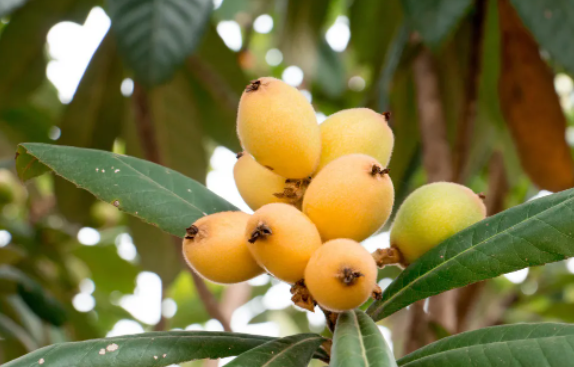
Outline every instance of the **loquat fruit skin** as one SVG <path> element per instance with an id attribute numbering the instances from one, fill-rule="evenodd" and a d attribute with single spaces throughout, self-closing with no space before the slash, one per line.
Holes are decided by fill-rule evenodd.
<path id="1" fill-rule="evenodd" d="M 397 212 L 390 234 L 391 245 L 399 249 L 406 265 L 413 262 L 425 253 L 453 235 L 486 217 L 486 208 L 481 198 L 467 187 L 452 182 L 437 182 L 422 186 L 409 195 Z"/>
<path id="2" fill-rule="evenodd" d="M 374 158 L 384 167 L 388 166 L 394 145 L 394 136 L 392 131 L 388 124 L 388 120 L 387 115 L 377 113 L 369 108 L 355 108 L 340 111 L 328 117 L 320 126 L 322 145 L 320 162 L 316 172 L 318 172 L 330 162 L 342 156 L 355 153 L 360 153 L 368 155 Z"/>
<path id="3" fill-rule="evenodd" d="M 280 198 L 274 195 L 284 191 L 285 183 L 285 178 L 264 167 L 255 161 L 253 157 L 247 153 L 240 153 L 240 156 L 236 162 L 233 172 L 236 185 L 240 194 L 249 207 L 254 211 L 267 204 L 277 202 L 289 203 L 289 199 L 285 198 Z"/>
<path id="4" fill-rule="evenodd" d="M 237 132 L 242 145 L 261 165 L 271 168 L 276 174 L 288 178 L 305 178 L 311 175 L 317 168 L 321 152 L 321 140 L 319 127 L 313 107 L 297 89 L 277 79 L 269 77 L 263 77 L 251 83 L 243 93 L 239 104 L 237 122 Z"/>
<path id="5" fill-rule="evenodd" d="M 376 283 L 378 271 L 376 264 L 370 253 L 357 242 L 349 239 L 336 239 L 327 242 L 312 255 L 305 272 L 305 283 L 312 296 L 319 305 L 328 310 L 335 312 L 340 312 L 353 309 L 362 305 L 371 295 Z M 345 276 L 351 274 L 351 281 L 345 281 Z M 352 274 L 357 275 L 354 279 Z"/>
<path id="6" fill-rule="evenodd" d="M 229 284 L 242 282 L 264 273 L 263 269 L 259 266 L 251 254 L 244 239 L 244 230 L 251 215 L 241 212 L 221 212 L 202 217 L 193 224 L 197 230 L 196 234 L 190 233 L 189 229 L 183 241 L 183 254 L 190 267 L 204 278 L 216 283 Z"/>
<path id="7" fill-rule="evenodd" d="M 305 214 L 316 224 L 323 241 L 339 238 L 348 238 L 359 242 L 369 237 L 385 224 L 391 213 L 394 201 L 394 188 L 388 173 L 373 174 L 373 167 L 383 170 L 380 164 L 375 158 L 362 154 L 351 154 L 336 159 L 323 168 L 311 182 L 304 197 L 302 209 Z"/>
<path id="8" fill-rule="evenodd" d="M 301 212 L 291 205 L 280 203 L 272 203 L 262 207 L 253 214 L 247 223 L 245 237 L 248 247 L 257 262 L 271 274 L 279 279 L 289 283 L 295 283 L 303 278 L 306 266 L 311 256 L 322 244 L 319 234 L 314 224 Z M 253 239 L 253 234 L 257 232 L 261 227 L 271 233 Z"/>

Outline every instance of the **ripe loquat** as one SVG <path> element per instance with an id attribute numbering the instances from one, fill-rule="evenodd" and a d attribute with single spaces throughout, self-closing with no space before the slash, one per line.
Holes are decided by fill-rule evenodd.
<path id="1" fill-rule="evenodd" d="M 321 156 L 319 166 L 316 172 L 320 171 L 324 167 L 332 161 L 342 156 L 355 153 L 361 153 L 373 157 L 385 168 L 388 164 L 391 156 L 394 143 L 394 135 L 388 124 L 388 113 L 380 114 L 368 108 L 355 108 L 340 111 L 330 116 L 320 125 L 322 144 Z"/>
<path id="2" fill-rule="evenodd" d="M 357 241 L 362 241 L 377 231 L 386 221 L 390 215 L 394 200 L 394 188 L 387 170 L 383 168 L 375 158 L 362 154 L 351 154 L 336 159 L 323 168 L 315 177 L 307 189 L 303 202 L 303 211 L 315 224 L 324 241 L 339 238 L 348 238 Z"/>
<path id="3" fill-rule="evenodd" d="M 369 298 L 376 287 L 376 283 L 378 270 L 374 260 L 370 253 L 355 241 L 348 239 L 336 239 L 327 242 L 313 254 L 305 271 L 305 283 L 311 295 L 319 305 L 328 310 L 336 312 L 340 312 L 353 309 L 360 306 Z"/>
<path id="4" fill-rule="evenodd" d="M 314 172 L 318 165 L 321 152 L 321 140 L 319 127 L 313 108 L 300 91 L 282 81 L 271 77 L 263 77 L 252 82 L 243 93 L 239 104 L 237 122 L 237 132 L 244 149 L 252 155 L 258 163 L 269 168 L 279 175 L 287 178 L 300 179 L 308 177 Z"/>
<path id="5" fill-rule="evenodd" d="M 295 283 L 303 278 L 306 265 L 314 251 L 321 246 L 321 238 L 314 224 L 301 212 L 291 205 L 280 203 L 272 203 L 261 207 L 251 217 L 247 223 L 245 234 L 247 244 L 257 262 L 270 273 L 279 279 L 289 283 Z"/>
<path id="6" fill-rule="evenodd" d="M 188 228 L 183 243 L 183 254 L 190 267 L 203 277 L 213 282 L 227 284 L 243 282 L 263 273 L 264 271 L 257 263 L 251 254 L 244 239 L 244 230 L 251 215 L 241 212 L 220 212 L 201 218 Z"/>

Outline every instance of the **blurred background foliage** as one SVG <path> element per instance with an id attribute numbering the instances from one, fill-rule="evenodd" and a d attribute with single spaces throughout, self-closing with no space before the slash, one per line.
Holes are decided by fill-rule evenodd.
<path id="1" fill-rule="evenodd" d="M 322 313 L 310 314 L 291 307 L 289 286 L 262 276 L 248 283 L 225 288 L 206 283 L 189 272 L 181 259 L 179 240 L 122 213 L 54 175 L 43 176 L 24 186 L 15 178 L 13 158 L 17 143 L 33 141 L 100 149 L 141 157 L 183 172 L 247 211 L 233 184 L 231 169 L 240 146 L 235 134 L 235 113 L 241 92 L 250 79 L 269 74 L 299 88 L 313 103 L 319 121 L 341 109 L 365 106 L 381 112 L 390 110 L 396 143 L 390 167 L 399 205 L 407 194 L 425 182 L 443 180 L 457 181 L 485 194 L 490 215 L 543 194 L 574 187 L 573 144 L 574 0 L 529 2 L 517 0 L 224 0 L 0 0 L 0 364 L 47 344 L 152 330 L 184 329 L 231 330 L 280 336 L 309 331 L 326 333 Z M 386 337 L 391 338 L 397 357 L 430 341 L 453 333 L 495 324 L 531 321 L 574 321 L 574 261 L 522 271 L 442 295 L 392 316 L 380 323 Z M 382 232 L 364 243 L 370 250 L 388 245 L 388 233 Z M 381 270 L 380 285 L 384 288 L 399 271 L 395 268 Z"/>

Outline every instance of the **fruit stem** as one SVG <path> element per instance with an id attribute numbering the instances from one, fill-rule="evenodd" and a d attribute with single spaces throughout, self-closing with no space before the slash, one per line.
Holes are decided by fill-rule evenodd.
<path id="1" fill-rule="evenodd" d="M 305 284 L 303 279 L 301 279 L 292 286 L 290 290 L 291 294 L 293 295 L 291 299 L 295 305 L 314 313 L 316 303 Z"/>
<path id="2" fill-rule="evenodd" d="M 378 267 L 382 268 L 386 265 L 401 264 L 403 259 L 401 252 L 395 247 L 392 247 L 384 249 L 377 249 L 372 255 Z"/>
<path id="3" fill-rule="evenodd" d="M 199 231 L 198 227 L 194 225 L 189 226 L 191 227 L 186 228 L 186 234 L 185 239 L 194 239 L 195 236 Z"/>
<path id="4" fill-rule="evenodd" d="M 247 241 L 250 243 L 254 243 L 261 237 L 267 237 L 271 235 L 272 234 L 272 230 L 266 224 L 262 223 L 255 228 L 255 229 L 252 233 L 250 239 Z"/>
<path id="5" fill-rule="evenodd" d="M 319 305 L 320 308 L 323 312 L 325 316 L 327 325 L 329 329 L 332 333 L 334 333 L 336 325 L 339 315 L 339 313 L 334 312 L 327 310 L 320 306 Z"/>
<path id="6" fill-rule="evenodd" d="M 374 300 L 378 300 L 382 299 L 382 291 L 381 287 L 377 284 L 376 283 L 371 294 L 371 296 Z"/>

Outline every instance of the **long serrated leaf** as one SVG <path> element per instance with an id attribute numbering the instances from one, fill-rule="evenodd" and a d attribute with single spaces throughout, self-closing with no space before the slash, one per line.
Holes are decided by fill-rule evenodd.
<path id="1" fill-rule="evenodd" d="M 221 211 L 237 210 L 235 207 L 197 182 L 175 171 L 147 161 L 123 155 L 96 150 L 34 143 L 27 143 L 19 145 L 20 153 L 17 158 L 17 169 L 20 177 L 31 178 L 42 170 L 37 169 L 32 173 L 25 167 L 34 166 L 34 162 L 38 162 L 62 177 L 70 181 L 79 187 L 87 190 L 103 201 L 110 203 L 124 211 L 158 227 L 163 230 L 176 236 L 182 236 L 189 225 L 202 216 Z"/>
<path id="2" fill-rule="evenodd" d="M 238 355 L 271 340 L 273 338 L 236 333 L 216 332 L 170 331 L 172 332 L 154 332 L 129 336 L 90 340 L 80 342 L 56 344 L 42 348 L 3 365 L 3 367 L 28 367 L 34 365 L 42 365 L 42 367 L 67 367 L 88 365 L 92 367 L 122 367 L 127 366 L 150 367 L 158 367 L 192 360 L 208 358 L 212 359 Z"/>
<path id="3" fill-rule="evenodd" d="M 359 310 L 343 312 L 338 318 L 333 341 L 331 367 L 345 367 L 349 366 L 358 367 L 396 367 L 397 365 L 393 356 L 376 324 L 363 312 Z"/>
<path id="4" fill-rule="evenodd" d="M 443 292 L 524 268 L 562 260 L 574 255 L 574 189 L 565 191 L 528 202 L 505 211 L 484 220 L 458 233 L 424 255 L 404 270 L 383 293 L 382 299 L 374 302 L 366 312 L 375 320 L 379 320 L 417 301 Z"/>
<path id="5" fill-rule="evenodd" d="M 560 1 L 548 0 L 529 1 L 511 0 L 511 2 L 518 12 L 523 22 L 532 33 L 541 47 L 549 52 L 553 59 L 567 69 L 569 73 L 574 74 L 574 29 L 574 0 L 564 0 Z"/>
<path id="6" fill-rule="evenodd" d="M 425 43 L 432 48 L 436 48 L 440 47 L 469 10 L 474 1 L 470 0 L 440 0 L 430 1 L 408 0 L 402 0 L 403 8 L 409 23 L 413 29 L 417 31 Z"/>
<path id="7" fill-rule="evenodd" d="M 398 360 L 399 367 L 420 367 L 443 366 L 459 367 L 474 366 L 505 367 L 510 366 L 533 367 L 563 367 L 572 366 L 572 361 L 574 357 L 574 325 L 551 323 L 547 324 L 524 324 L 497 326 L 463 333 L 450 337 L 445 338 L 422 348 Z"/>
<path id="8" fill-rule="evenodd" d="M 118 37 L 120 48 L 136 75 L 136 79 L 142 83 L 149 86 L 158 84 L 168 79 L 176 68 L 194 49 L 201 37 L 204 28 L 208 20 L 212 7 L 212 0 L 108 0 L 109 10 L 112 21 L 112 26 Z"/>
<path id="9" fill-rule="evenodd" d="M 253 366 L 270 367 L 297 366 L 307 366 L 314 353 L 325 339 L 316 334 L 298 334 L 291 336 L 271 341 L 261 345 L 242 354 L 232 361 L 226 366 L 233 367 L 249 367 Z"/>

